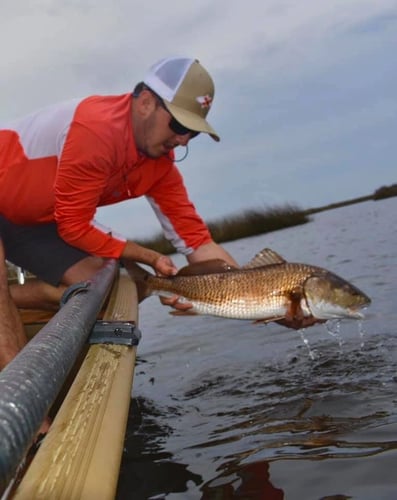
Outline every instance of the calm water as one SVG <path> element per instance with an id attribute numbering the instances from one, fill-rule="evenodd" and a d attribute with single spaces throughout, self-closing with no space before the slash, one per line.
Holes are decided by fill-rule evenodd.
<path id="1" fill-rule="evenodd" d="M 308 500 L 351 498 L 365 500 L 395 500 L 397 496 L 397 302 L 397 197 L 382 201 L 365 203 L 317 214 L 310 224 L 234 242 L 224 245 L 242 265 L 263 247 L 271 247 L 291 261 L 320 265 L 348 279 L 368 294 L 373 300 L 365 322 L 343 321 L 339 329 L 337 324 L 314 326 L 301 333 L 274 324 L 257 326 L 248 322 L 206 317 L 172 317 L 156 298 L 149 298 L 141 307 L 140 324 L 143 336 L 138 352 L 132 406 L 119 485 L 118 499 L 225 499 Z"/>

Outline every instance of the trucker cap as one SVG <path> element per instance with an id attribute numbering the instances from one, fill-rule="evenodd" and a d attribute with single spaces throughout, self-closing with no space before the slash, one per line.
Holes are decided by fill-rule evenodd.
<path id="1" fill-rule="evenodd" d="M 161 59 L 150 68 L 143 81 L 149 88 L 162 98 L 167 109 L 176 120 L 184 126 L 192 130 L 207 133 L 216 141 L 221 140 L 215 131 L 205 119 L 211 106 L 214 96 L 214 84 L 210 75 L 197 59 L 177 57 Z"/>

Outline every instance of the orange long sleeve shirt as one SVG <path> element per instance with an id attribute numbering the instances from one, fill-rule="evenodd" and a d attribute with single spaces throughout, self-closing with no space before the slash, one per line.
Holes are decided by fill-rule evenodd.
<path id="1" fill-rule="evenodd" d="M 189 199 L 181 175 L 172 160 L 165 156 L 158 159 L 151 159 L 143 156 L 137 151 L 133 135 L 131 117 L 132 98 L 131 94 L 116 96 L 93 96 L 80 100 L 73 100 L 41 110 L 0 129 L 0 213 L 13 222 L 19 224 L 32 224 L 56 221 L 59 234 L 67 243 L 98 256 L 119 258 L 126 243 L 125 239 L 112 236 L 95 225 L 94 218 L 97 207 L 116 203 L 131 198 L 147 196 L 168 238 L 179 252 L 187 254 L 211 240 L 210 233 Z"/>

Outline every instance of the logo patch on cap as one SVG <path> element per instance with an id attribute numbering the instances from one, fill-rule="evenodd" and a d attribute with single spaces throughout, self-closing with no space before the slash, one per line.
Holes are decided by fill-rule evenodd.
<path id="1" fill-rule="evenodd" d="M 212 102 L 213 98 L 209 95 L 208 94 L 204 96 L 200 96 L 196 97 L 196 101 L 200 104 L 201 108 L 206 109 L 211 107 Z"/>

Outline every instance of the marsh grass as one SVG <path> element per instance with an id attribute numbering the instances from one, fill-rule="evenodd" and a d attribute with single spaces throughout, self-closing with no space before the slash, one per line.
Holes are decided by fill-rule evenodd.
<path id="1" fill-rule="evenodd" d="M 207 223 L 213 238 L 217 243 L 221 243 L 247 237 L 265 233 L 297 225 L 306 223 L 310 221 L 309 215 L 299 208 L 293 205 L 284 205 L 284 206 L 260 209 L 249 209 L 240 214 L 237 214 L 215 220 Z M 138 243 L 146 247 L 151 248 L 161 253 L 166 254 L 174 253 L 175 251 L 171 244 L 160 234 L 151 239 L 140 240 Z"/>
<path id="2" fill-rule="evenodd" d="M 387 198 L 395 196 L 397 196 L 397 184 L 393 184 L 388 186 L 383 186 L 377 189 L 374 193 L 373 198 L 374 200 L 378 200 Z"/>
<path id="3" fill-rule="evenodd" d="M 309 222 L 310 218 L 298 207 L 291 205 L 284 205 L 284 206 L 262 209 L 251 209 L 237 215 L 223 218 L 208 223 L 208 225 L 214 240 L 220 243 L 265 233 Z"/>

